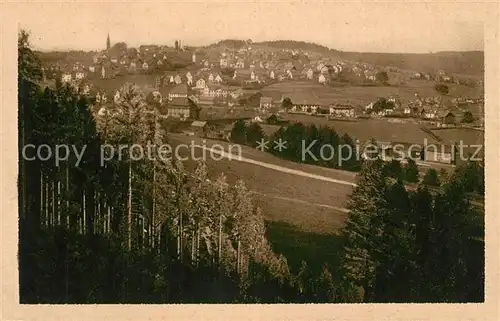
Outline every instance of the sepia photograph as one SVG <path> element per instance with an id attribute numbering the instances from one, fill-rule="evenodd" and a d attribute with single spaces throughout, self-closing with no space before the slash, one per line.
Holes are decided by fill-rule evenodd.
<path id="1" fill-rule="evenodd" d="M 329 303 L 332 309 L 342 303 L 485 303 L 485 183 L 487 122 L 485 101 L 498 109 L 498 101 L 485 100 L 485 21 L 488 7 L 475 3 L 289 2 L 86 2 L 22 3 L 15 18 L 17 45 L 17 167 L 9 170 L 17 174 L 17 234 L 18 304 L 284 304 Z"/>

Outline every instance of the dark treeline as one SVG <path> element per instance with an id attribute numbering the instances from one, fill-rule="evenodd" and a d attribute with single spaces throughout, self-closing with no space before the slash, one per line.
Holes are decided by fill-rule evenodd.
<path id="1" fill-rule="evenodd" d="M 158 111 L 146 104 L 144 95 L 133 85 L 123 86 L 113 106 L 103 108 L 74 88 L 60 85 L 55 89 L 41 88 L 37 85 L 41 78 L 40 61 L 30 48 L 27 34 L 23 31 L 19 37 L 19 190 L 19 234 L 20 298 L 23 303 L 73 303 L 248 302 L 326 302 L 340 300 L 332 290 L 324 293 L 318 288 L 333 288 L 331 274 L 328 269 L 314 282 L 305 281 L 304 275 L 292 275 L 285 258 L 273 252 L 266 238 L 264 217 L 253 203 L 250 192 L 242 181 L 230 186 L 222 174 L 214 181 L 208 179 L 206 167 L 201 162 L 193 173 L 185 170 L 181 162 L 160 159 L 141 159 L 127 150 L 122 159 L 114 157 L 104 164 L 100 163 L 102 144 L 115 146 L 137 144 L 144 146 L 151 141 L 156 147 L 168 142 L 158 120 Z M 47 145 L 54 151 L 55 145 L 67 145 L 70 151 L 86 149 L 80 162 L 72 152 L 67 159 L 56 165 L 54 155 L 43 162 L 34 151 L 41 145 Z M 35 145 L 28 150 L 24 159 L 22 146 Z M 40 156 L 47 156 L 45 147 Z"/>
<path id="2" fill-rule="evenodd" d="M 354 139 L 347 134 L 339 135 L 333 128 L 325 126 L 318 127 L 313 124 L 307 126 L 299 122 L 288 125 L 281 126 L 274 134 L 266 138 L 271 142 L 286 142 L 284 150 L 276 149 L 269 145 L 267 151 L 279 157 L 296 162 L 316 165 L 330 168 L 341 169 L 352 171 L 358 171 L 361 167 L 361 161 L 357 154 L 356 143 Z M 266 137 L 261 127 L 258 123 L 252 123 L 246 126 L 245 121 L 241 120 L 236 122 L 231 133 L 231 140 L 236 143 L 250 145 L 248 146 L 257 147 L 257 142 Z M 326 145 L 333 147 L 321 150 Z"/>
<path id="3" fill-rule="evenodd" d="M 222 174 L 215 180 L 209 180 L 206 166 L 201 162 L 193 172 L 186 171 L 181 162 L 159 159 L 137 159 L 127 152 L 122 159 L 114 158 L 100 165 L 101 145 L 138 144 L 145 146 L 148 141 L 157 146 L 167 143 L 168 138 L 158 123 L 158 111 L 146 104 L 144 95 L 134 86 L 123 86 L 113 106 L 102 108 L 73 88 L 60 86 L 55 89 L 39 88 L 41 73 L 39 60 L 29 47 L 27 34 L 21 31 L 18 44 L 19 126 L 19 270 L 21 303 L 151 303 L 336 302 L 463 302 L 484 300 L 484 228 L 483 215 L 472 208 L 466 193 L 480 193 L 481 166 L 468 164 L 446 180 L 439 191 L 431 194 L 423 185 L 413 192 L 407 192 L 400 180 L 387 177 L 381 160 L 350 165 L 361 167 L 357 185 L 349 199 L 350 215 L 340 235 L 343 246 L 339 254 L 340 266 L 324 266 L 314 273 L 304 263 L 297 273 L 290 271 L 285 257 L 274 252 L 266 237 L 266 227 L 262 213 L 254 204 L 250 192 L 241 180 L 231 185 Z M 57 165 L 53 157 L 45 161 L 23 159 L 22 147 L 29 144 L 53 146 L 63 144 L 86 150 L 80 164 L 74 153 Z M 261 132 L 254 126 L 250 132 L 245 131 L 244 141 L 256 141 Z M 299 125 L 291 128 L 290 135 L 299 135 L 315 131 Z M 329 141 L 349 139 L 332 135 Z M 284 129 L 276 138 L 289 136 Z"/>
<path id="4" fill-rule="evenodd" d="M 427 186 L 421 185 L 414 191 L 407 192 L 401 179 L 395 179 L 386 175 L 383 160 L 366 162 L 358 176 L 357 185 L 348 201 L 347 207 L 350 211 L 347 223 L 343 229 L 344 242 L 344 251 L 341 256 L 343 275 L 348 285 L 356 285 L 363 288 L 363 302 L 483 302 L 484 295 L 484 214 L 473 207 L 467 195 L 470 188 L 470 182 L 463 173 L 470 172 L 469 168 L 478 168 L 478 164 L 468 164 L 458 170 L 447 180 L 443 180 L 442 189 L 431 192 Z"/>

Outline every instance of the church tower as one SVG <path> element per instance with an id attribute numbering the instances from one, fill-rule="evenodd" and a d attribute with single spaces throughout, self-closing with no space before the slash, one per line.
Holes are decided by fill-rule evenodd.
<path id="1" fill-rule="evenodd" d="M 109 32 L 108 34 L 106 44 L 106 49 L 109 50 L 111 46 Z"/>

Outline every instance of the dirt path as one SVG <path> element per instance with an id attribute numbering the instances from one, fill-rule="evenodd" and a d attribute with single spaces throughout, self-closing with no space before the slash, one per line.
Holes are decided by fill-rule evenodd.
<path id="1" fill-rule="evenodd" d="M 327 177 L 321 175 L 313 174 L 298 170 L 292 169 L 285 167 L 255 160 L 249 158 L 219 150 L 200 145 L 193 145 L 194 147 L 206 150 L 213 154 L 221 156 L 230 160 L 234 160 L 247 163 L 256 165 L 270 169 L 286 173 L 300 176 L 315 179 L 329 182 L 333 183 L 346 185 L 355 187 L 357 185 L 353 182 L 344 180 L 335 179 Z"/>
<path id="2" fill-rule="evenodd" d="M 310 202 L 302 200 L 295 198 L 283 197 L 285 196 L 267 194 L 252 190 L 251 193 L 271 198 L 279 199 L 287 201 L 294 202 L 307 205 L 321 207 L 335 210 L 340 212 L 347 213 L 349 212 L 348 209 L 341 207 L 337 207 L 325 204 Z"/>

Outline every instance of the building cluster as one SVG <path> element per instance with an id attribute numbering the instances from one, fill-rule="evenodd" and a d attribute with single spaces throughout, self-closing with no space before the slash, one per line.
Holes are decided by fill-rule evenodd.
<path id="1" fill-rule="evenodd" d="M 76 87 L 81 93 L 95 97 L 95 102 L 103 106 L 113 101 L 119 93 L 115 90 L 105 90 L 95 85 L 93 80 L 113 78 L 120 75 L 143 73 L 149 75 L 154 85 L 147 89 L 150 101 L 157 104 L 165 116 L 182 118 L 195 118 L 194 113 L 205 107 L 233 107 L 243 100 L 253 98 L 258 93 L 256 107 L 262 111 L 274 108 L 283 108 L 284 98 L 290 99 L 290 105 L 285 108 L 292 113 L 317 114 L 326 115 L 333 118 L 355 118 L 357 110 L 362 110 L 363 106 L 355 106 L 349 102 L 333 101 L 312 93 L 291 93 L 285 96 L 282 92 L 260 92 L 260 88 L 274 83 L 295 80 L 325 85 L 342 77 L 356 77 L 364 81 L 377 81 L 376 76 L 382 69 L 366 62 L 342 60 L 324 57 L 301 50 L 277 49 L 248 44 L 237 49 L 224 46 L 209 47 L 193 50 L 181 45 L 181 40 L 176 40 L 173 47 L 153 45 L 143 45 L 136 48 L 129 48 L 123 43 L 112 45 L 108 34 L 106 41 L 106 49 L 92 54 L 91 59 L 85 59 L 69 62 L 58 61 L 44 66 L 44 77 L 58 79 L 63 83 L 69 83 Z M 454 123 L 454 115 L 447 109 L 441 109 L 441 97 L 426 97 L 404 102 L 398 97 L 388 97 L 382 105 L 374 101 L 364 108 L 366 113 L 374 117 L 400 116 L 417 118 L 425 120 L 440 120 L 447 123 Z M 468 104 L 485 103 L 479 99 L 463 97 L 452 100 L 453 106 L 462 106 Z M 437 70 L 434 79 L 441 82 L 452 82 L 457 79 L 448 75 L 442 70 Z M 410 78 L 432 80 L 431 73 L 417 72 Z M 388 72 L 402 72 L 388 68 Z"/>

